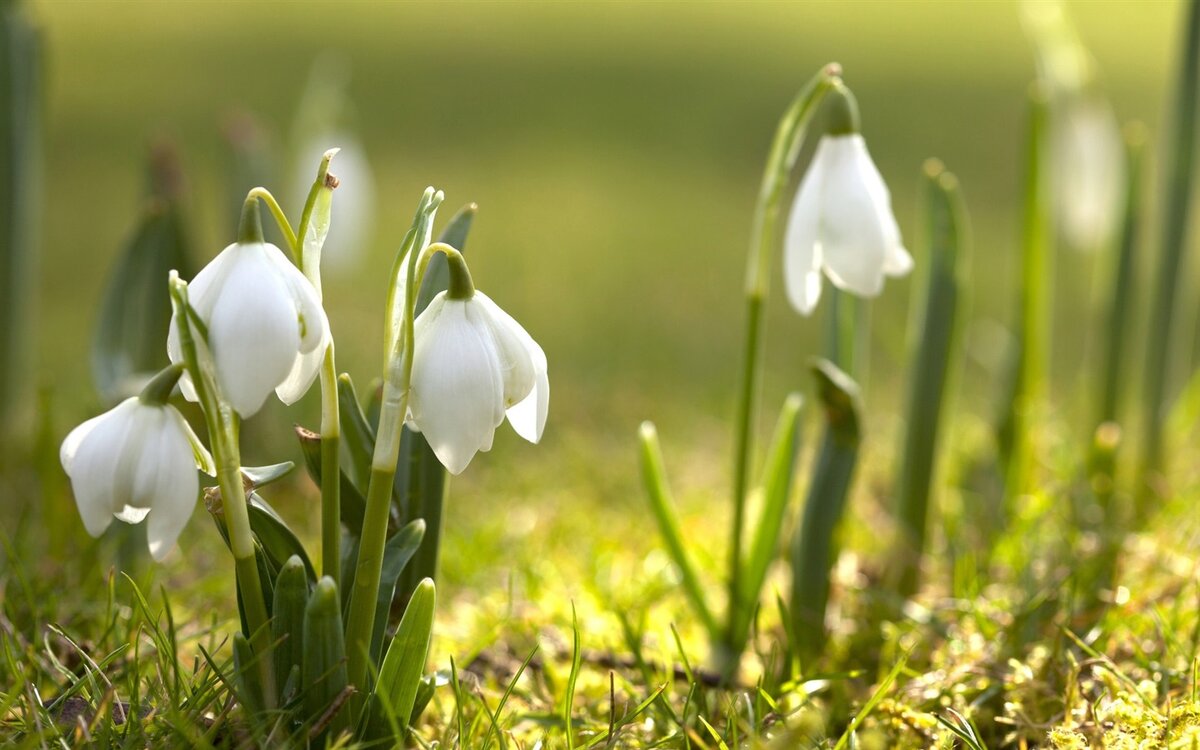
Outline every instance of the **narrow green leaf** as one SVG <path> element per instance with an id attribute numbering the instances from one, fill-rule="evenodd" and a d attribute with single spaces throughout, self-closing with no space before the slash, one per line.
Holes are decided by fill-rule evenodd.
<path id="1" fill-rule="evenodd" d="M 263 689 L 261 678 L 261 672 L 256 665 L 256 657 L 248 640 L 242 632 L 235 632 L 232 641 L 235 667 L 235 671 L 238 677 L 239 697 L 247 712 L 252 715 L 261 713 L 265 710 L 262 703 Z"/>
<path id="2" fill-rule="evenodd" d="M 0 435 L 16 424 L 28 411 L 32 348 L 34 337 L 31 313 L 35 304 L 38 227 L 42 199 L 41 148 L 42 89 L 41 82 L 43 70 L 40 32 L 31 25 L 19 4 L 7 3 L 0 9 L 0 318 L 6 322 L 0 326 Z"/>
<path id="3" fill-rule="evenodd" d="M 304 657 L 302 671 L 305 690 L 305 712 L 310 720 L 315 721 L 326 711 L 341 694 L 347 685 L 347 670 L 343 628 L 337 586 L 331 578 L 323 577 L 317 584 L 310 597 L 305 611 L 304 624 Z M 342 711 L 332 725 L 335 731 L 346 724 L 346 712 Z"/>
<path id="4" fill-rule="evenodd" d="M 91 361 L 93 376 L 98 390 L 107 401 L 114 402 L 134 394 L 155 373 L 169 363 L 163 343 L 168 333 L 172 311 L 167 282 L 169 271 L 174 270 L 190 278 L 190 244 L 182 216 L 179 169 L 173 152 L 160 148 L 151 157 L 151 195 L 147 200 L 135 229 L 109 276 L 92 344 Z"/>
<path id="5" fill-rule="evenodd" d="M 1051 262 L 1046 171 L 1043 164 L 1047 135 L 1048 106 L 1044 92 L 1035 87 L 1031 90 L 1029 129 L 1027 138 L 1021 251 L 1016 289 L 1017 318 L 1014 333 L 1014 348 L 1011 352 L 1007 387 L 996 432 L 1001 463 L 1004 468 L 1006 503 L 1010 504 L 1027 490 L 1033 461 L 1028 416 L 1044 396 L 1046 361 L 1049 349 L 1048 300 L 1051 293 Z"/>
<path id="6" fill-rule="evenodd" d="M 397 581 L 421 545 L 426 531 L 425 521 L 418 519 L 409 523 L 388 539 L 385 545 L 371 646 L 371 661 L 378 664 L 393 599 L 396 591 Z"/>
<path id="7" fill-rule="evenodd" d="M 739 589 L 745 598 L 732 607 L 730 620 L 731 650 L 736 654 L 740 654 L 745 645 L 770 564 L 778 554 L 780 534 L 794 479 L 796 458 L 800 445 L 799 416 L 804 401 L 799 394 L 790 394 L 781 410 L 764 469 L 763 492 L 763 506 L 749 551 L 749 556 L 741 570 L 743 584 Z"/>
<path id="8" fill-rule="evenodd" d="M 669 555 L 679 571 L 685 593 L 712 640 L 716 641 L 719 636 L 719 629 L 705 599 L 704 592 L 686 550 L 678 520 L 675 514 L 673 501 L 667 482 L 663 459 L 655 426 L 649 421 L 642 423 L 639 429 L 641 467 L 643 479 L 653 513 Z"/>
<path id="9" fill-rule="evenodd" d="M 250 525 L 256 538 L 276 569 L 281 568 L 290 557 L 297 556 L 302 560 L 311 580 L 316 580 L 315 570 L 301 541 L 267 502 L 256 493 L 252 492 L 247 496 Z"/>
<path id="10" fill-rule="evenodd" d="M 809 488 L 802 521 L 794 538 L 792 550 L 792 595 L 790 613 L 792 618 L 793 650 L 805 666 L 822 653 L 826 636 L 824 624 L 829 592 L 831 571 L 839 550 L 837 535 L 839 525 L 844 514 L 857 460 L 860 441 L 861 407 L 858 387 L 849 377 L 826 360 L 816 360 L 812 368 L 819 398 L 825 413 L 826 427 Z"/>
<path id="11" fill-rule="evenodd" d="M 923 293 L 914 307 L 909 346 L 909 382 L 905 430 L 899 452 L 901 458 L 900 473 L 895 500 L 896 515 L 902 526 L 903 537 L 899 546 L 896 573 L 899 593 L 906 598 L 915 592 L 919 583 L 920 560 L 923 554 L 936 466 L 941 426 L 951 377 L 959 358 L 959 342 L 962 325 L 966 256 L 966 217 L 957 181 L 939 162 L 932 160 L 925 165 L 924 182 L 928 252 L 927 261 L 921 264 Z"/>
<path id="12" fill-rule="evenodd" d="M 435 584 L 427 578 L 419 584 L 413 594 L 395 635 L 388 648 L 382 664 L 374 692 L 384 706 L 390 720 L 393 740 L 399 744 L 404 742 L 429 651 L 436 603 Z"/>
<path id="13" fill-rule="evenodd" d="M 1188 3 L 1185 41 L 1179 62 L 1171 123 L 1171 138 L 1164 153 L 1168 154 L 1166 191 L 1161 202 L 1162 212 L 1160 233 L 1161 253 L 1157 265 L 1146 351 L 1142 410 L 1145 421 L 1143 437 L 1143 484 L 1153 483 L 1163 464 L 1163 426 L 1172 397 L 1169 393 L 1177 331 L 1176 327 L 1177 299 L 1181 279 L 1189 277 L 1183 271 L 1188 227 L 1193 223 L 1192 217 L 1198 123 L 1197 109 L 1200 98 L 1200 2 L 1193 0 Z M 1139 515 L 1146 513 L 1149 497 L 1141 497 L 1138 504 Z"/>
<path id="14" fill-rule="evenodd" d="M 274 643 L 275 672 L 278 683 L 278 693 L 286 701 L 286 683 L 293 669 L 302 666 L 304 651 L 303 630 L 309 593 L 309 581 L 306 567 L 299 556 L 291 556 L 281 569 L 276 581 L 272 613 L 272 635 Z"/>
<path id="15" fill-rule="evenodd" d="M 375 434 L 362 411 L 352 380 L 346 372 L 338 376 L 339 415 L 341 430 L 341 442 L 343 454 L 341 463 L 344 471 L 356 488 L 360 496 L 365 497 L 370 476 L 371 461 L 374 450 Z"/>
<path id="16" fill-rule="evenodd" d="M 572 659 L 562 706 L 562 714 L 568 750 L 574 750 L 575 740 L 573 725 L 573 709 L 577 682 L 581 667 L 582 655 L 580 631 L 575 606 L 572 602 Z"/>

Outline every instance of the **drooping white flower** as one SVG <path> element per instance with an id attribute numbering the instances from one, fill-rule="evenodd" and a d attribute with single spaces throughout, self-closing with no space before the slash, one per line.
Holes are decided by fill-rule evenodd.
<path id="1" fill-rule="evenodd" d="M 60 448 L 60 460 L 71 481 L 79 512 L 89 534 L 98 538 L 115 518 L 131 524 L 147 520 L 149 549 L 155 560 L 161 560 L 172 548 L 191 515 L 199 490 L 197 467 L 214 474 L 212 459 L 177 410 L 170 405 L 151 403 L 133 396 L 107 412 L 83 423 L 70 432 Z"/>
<path id="2" fill-rule="evenodd" d="M 437 295 L 414 323 L 414 354 L 409 403 L 409 426 L 423 433 L 437 457 L 452 474 L 460 474 L 478 451 L 490 451 L 495 430 L 507 416 L 517 434 L 535 444 L 542 436 L 548 410 L 549 390 L 546 354 L 522 327 L 483 293 L 475 292 L 469 299 L 450 299 L 445 291 Z"/>
<path id="3" fill-rule="evenodd" d="M 903 276 L 912 269 L 913 260 L 903 246 L 897 222 L 892 212 L 889 192 L 878 170 L 871 159 L 861 134 L 853 132 L 822 137 L 796 194 L 787 225 L 784 246 L 785 287 L 791 304 L 803 315 L 811 314 L 820 296 L 822 271 L 839 288 L 861 297 L 875 297 L 882 291 L 885 276 Z"/>
<path id="4" fill-rule="evenodd" d="M 1122 135 L 1111 105 L 1101 97 L 1079 94 L 1051 102 L 1050 154 L 1052 202 L 1056 220 L 1066 240 L 1072 247 L 1085 251 L 1093 251 L 1103 248 L 1117 228 L 1126 177 Z"/>
<path id="5" fill-rule="evenodd" d="M 188 288 L 189 303 L 207 328 L 207 336 L 221 393 L 244 419 L 257 413 L 273 389 L 284 403 L 293 403 L 305 394 L 319 371 L 321 356 L 305 356 L 317 351 L 323 352 L 329 341 L 328 321 L 314 287 L 274 244 L 263 242 L 241 242 L 230 245 L 199 272 Z M 182 359 L 176 323 L 173 317 L 168 339 L 168 353 L 173 363 Z M 180 382 L 183 393 L 191 401 L 197 396 L 187 376 Z"/>

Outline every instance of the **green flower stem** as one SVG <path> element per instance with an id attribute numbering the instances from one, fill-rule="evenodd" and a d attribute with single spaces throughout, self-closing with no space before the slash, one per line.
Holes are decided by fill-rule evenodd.
<path id="1" fill-rule="evenodd" d="M 729 602 L 740 602 L 742 542 L 753 440 L 753 428 L 757 411 L 761 374 L 765 304 L 768 292 L 772 253 L 777 244 L 779 216 L 785 193 L 811 118 L 825 95 L 840 82 L 840 67 L 831 63 L 810 80 L 792 103 L 778 125 L 764 173 L 753 222 L 747 269 L 745 293 L 747 307 L 745 344 L 736 415 L 733 498 L 729 583 Z M 728 639 L 733 640 L 736 616 L 730 606 Z"/>
<path id="2" fill-rule="evenodd" d="M 443 242 L 435 242 L 424 249 L 417 260 L 417 280 L 423 279 L 429 264 L 433 257 L 439 252 L 447 257 L 449 276 L 447 294 L 448 299 L 462 300 L 469 299 L 474 295 L 475 290 L 472 278 L 463 256 L 458 250 Z"/>
<path id="3" fill-rule="evenodd" d="M 341 559 L 340 546 L 341 528 L 340 513 L 340 411 L 334 351 L 332 340 L 326 350 L 320 376 L 322 403 L 321 436 L 321 458 L 322 470 L 321 487 L 322 509 L 322 575 L 329 577 L 340 587 Z"/>
<path id="4" fill-rule="evenodd" d="M 230 406 L 219 398 L 211 370 L 201 362 L 190 322 L 186 283 L 173 273 L 170 280 L 170 291 L 176 318 L 182 354 L 205 417 L 216 464 L 223 511 L 249 631 L 248 635 L 255 652 L 262 679 L 265 706 L 270 709 L 276 705 L 271 635 L 267 610 L 255 555 L 254 543 L 248 516 L 247 501 L 241 473 L 237 415 Z"/>
<path id="5" fill-rule="evenodd" d="M 1167 385 L 1170 373 L 1176 304 L 1185 249 L 1185 241 L 1193 192 L 1197 129 L 1197 100 L 1200 96 L 1200 0 L 1192 0 L 1189 4 L 1185 45 L 1180 64 L 1171 141 L 1168 148 L 1166 196 L 1163 205 L 1161 234 L 1162 254 L 1159 263 L 1147 344 L 1143 400 L 1144 435 L 1142 460 L 1143 490 L 1138 505 L 1139 515 L 1144 514 L 1150 493 L 1159 489 L 1159 476 L 1163 468 L 1163 431 L 1168 409 Z"/>
<path id="6" fill-rule="evenodd" d="M 171 393 L 184 371 L 185 367 L 184 363 L 173 363 L 156 374 L 145 386 L 139 394 L 139 400 L 145 403 L 161 406 L 167 404 Z"/>
<path id="7" fill-rule="evenodd" d="M 346 632 L 349 683 L 358 688 L 360 697 L 367 691 L 368 663 L 381 575 L 388 520 L 403 424 L 407 410 L 413 358 L 413 314 L 418 282 L 418 261 L 425 248 L 415 247 L 426 235 L 444 195 L 429 188 L 422 198 L 414 222 L 400 250 L 389 294 L 387 325 L 392 326 L 395 320 L 394 307 L 399 274 L 405 274 L 403 308 L 399 317 L 399 331 L 386 331 L 388 347 L 380 412 L 353 587 L 351 592 Z M 362 703 L 360 698 L 353 706 L 355 713 L 361 710 Z"/>
<path id="8" fill-rule="evenodd" d="M 284 235 L 287 246 L 293 256 L 293 260 L 296 260 L 297 237 L 290 225 L 283 210 L 272 194 L 266 188 L 257 187 L 250 190 L 247 195 L 247 201 L 255 199 L 260 200 L 267 206 L 280 230 Z M 260 228 L 260 237 L 258 241 L 262 241 Z"/>

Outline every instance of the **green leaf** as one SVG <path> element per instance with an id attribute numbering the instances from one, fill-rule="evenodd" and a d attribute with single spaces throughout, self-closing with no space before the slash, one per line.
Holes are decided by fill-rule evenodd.
<path id="1" fill-rule="evenodd" d="M 38 226 L 42 200 L 41 180 L 42 54 L 40 33 L 29 22 L 20 5 L 8 4 L 0 10 L 0 320 L 6 321 L 0 327 L 0 429 L 7 428 L 25 407 L 31 379 L 34 332 L 31 323 L 37 285 L 35 266 L 38 249 Z"/>
<path id="2" fill-rule="evenodd" d="M 375 435 L 362 410 L 352 380 L 348 374 L 342 373 L 337 380 L 343 459 L 341 463 L 344 471 L 357 489 L 359 495 L 365 498 L 370 478 L 372 457 L 374 451 Z M 359 530 L 355 529 L 351 532 L 357 534 Z"/>
<path id="3" fill-rule="evenodd" d="M 304 657 L 302 669 L 305 692 L 305 712 L 310 720 L 315 722 L 339 697 L 347 686 L 346 656 L 338 590 L 332 578 L 323 577 L 318 582 L 307 604 L 304 620 Z M 341 710 L 332 725 L 335 731 L 346 725 L 347 711 Z"/>
<path id="4" fill-rule="evenodd" d="M 732 651 L 740 655 L 748 638 L 751 623 L 770 565 L 779 551 L 779 539 L 795 473 L 796 456 L 800 446 L 799 416 L 804 401 L 799 394 L 790 394 L 782 407 L 768 454 L 763 483 L 763 506 L 747 559 L 741 569 L 743 584 L 739 589 L 745 597 L 744 601 L 736 603 L 736 616 L 732 619 Z"/>
<path id="5" fill-rule="evenodd" d="M 235 670 L 238 679 L 239 695 L 240 700 L 251 715 L 264 712 L 264 707 L 262 703 L 263 689 L 261 678 L 261 672 L 256 665 L 256 657 L 248 640 L 242 632 L 235 632 L 232 639 Z"/>
<path id="6" fill-rule="evenodd" d="M 926 219 L 929 250 L 927 262 L 923 264 L 922 294 L 910 326 L 909 383 L 905 430 L 899 452 L 901 461 L 895 501 L 896 515 L 901 523 L 904 535 L 899 546 L 896 573 L 900 596 L 911 596 L 918 586 L 920 560 L 924 550 L 931 494 L 935 472 L 940 429 L 951 376 L 960 357 L 958 344 L 963 315 L 966 255 L 966 217 L 957 180 L 937 162 L 932 160 L 926 164 L 924 176 Z"/>
<path id="7" fill-rule="evenodd" d="M 147 379 L 169 363 L 164 344 L 168 331 L 172 312 L 167 283 L 168 273 L 173 269 L 190 278 L 190 245 L 182 218 L 178 195 L 167 188 L 148 199 L 135 229 L 110 274 L 92 343 L 91 360 L 93 376 L 98 390 L 107 401 L 113 402 L 137 393 Z M 177 172 L 178 166 L 156 166 L 156 170 Z M 179 182 L 177 177 L 165 181 Z"/>
<path id="8" fill-rule="evenodd" d="M 276 581 L 272 613 L 272 636 L 274 644 L 275 673 L 278 683 L 278 694 L 286 699 L 286 683 L 294 668 L 299 668 L 303 664 L 304 648 L 304 622 L 309 593 L 309 581 L 306 567 L 299 556 L 291 556 L 281 569 Z"/>
<path id="9" fill-rule="evenodd" d="M 711 639 L 715 641 L 719 635 L 718 627 L 705 599 L 704 591 L 686 550 L 667 480 L 661 451 L 656 430 L 653 424 L 647 421 L 642 423 L 639 432 L 642 475 L 653 513 L 669 555 L 679 570 L 685 593 L 709 634 Z"/>
<path id="10" fill-rule="evenodd" d="M 1166 162 L 1165 195 L 1158 201 L 1162 208 L 1160 231 L 1161 254 L 1156 263 L 1154 289 L 1150 303 L 1152 308 L 1145 358 L 1142 411 L 1146 421 L 1142 433 L 1144 478 L 1153 481 L 1163 465 L 1163 428 L 1168 406 L 1173 397 L 1169 383 L 1175 373 L 1172 358 L 1178 350 L 1177 297 L 1180 290 L 1189 293 L 1185 260 L 1188 253 L 1188 227 L 1194 225 L 1193 217 L 1197 152 L 1196 144 L 1200 123 L 1200 3 L 1187 3 L 1186 37 L 1178 67 L 1169 141 L 1163 153 L 1170 155 Z M 1142 491 L 1137 508 L 1140 518 L 1151 509 L 1147 507 L 1148 493 Z"/>
<path id="11" fill-rule="evenodd" d="M 391 729 L 393 742 L 404 743 L 429 652 L 436 600 L 435 586 L 432 580 L 426 578 L 416 588 L 393 639 L 388 647 L 373 694 L 379 698 L 379 707 L 385 714 Z M 372 726 L 369 720 L 365 726 Z"/>
<path id="12" fill-rule="evenodd" d="M 383 640 L 398 579 L 422 543 L 426 530 L 425 521 L 418 519 L 407 524 L 386 541 L 381 572 L 370 653 L 372 662 L 377 663 L 382 649 Z"/>
<path id="13" fill-rule="evenodd" d="M 302 560 L 311 580 L 316 580 L 315 570 L 301 541 L 267 502 L 254 492 L 250 492 L 247 497 L 249 518 L 252 531 L 265 552 L 271 559 L 274 568 L 280 569 L 291 556 L 297 556 Z"/>
<path id="14" fill-rule="evenodd" d="M 792 572 L 791 631 L 795 639 L 793 648 L 805 667 L 823 651 L 826 636 L 824 625 L 829 592 L 831 570 L 838 553 L 838 527 L 844 514 L 857 460 L 860 441 L 861 407 L 858 387 L 848 376 L 826 360 L 816 360 L 811 368 L 825 414 L 826 428 L 809 488 L 801 524 L 795 536 L 791 553 Z"/>

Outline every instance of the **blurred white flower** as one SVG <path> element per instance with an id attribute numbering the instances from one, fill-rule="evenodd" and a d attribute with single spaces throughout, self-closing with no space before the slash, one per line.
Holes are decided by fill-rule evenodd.
<path id="1" fill-rule="evenodd" d="M 838 135 L 825 135 L 820 139 L 810 165 L 799 186 L 787 224 L 784 247 L 785 286 L 792 305 L 803 315 L 811 314 L 820 296 L 822 270 L 836 287 L 862 297 L 875 297 L 882 291 L 885 276 L 903 276 L 911 270 L 914 261 L 902 245 L 899 229 L 891 208 L 889 191 L 870 157 L 862 136 L 856 132 Z"/>
<path id="2" fill-rule="evenodd" d="M 197 467 L 213 472 L 212 460 L 179 412 L 173 406 L 149 403 L 133 396 L 107 412 L 83 423 L 70 432 L 60 448 L 60 460 L 71 481 L 79 512 L 89 534 L 97 538 L 110 524 L 114 517 L 132 525 L 148 519 L 147 531 L 150 553 L 160 561 L 172 548 L 191 515 L 199 490 Z"/>
<path id="3" fill-rule="evenodd" d="M 1101 96 L 1077 94 L 1052 100 L 1050 154 L 1052 201 L 1057 224 L 1071 247 L 1082 250 L 1098 250 L 1110 241 L 1116 229 L 1121 210 L 1125 180 L 1124 148 L 1119 126 L 1110 104 Z"/>
<path id="4" fill-rule="evenodd" d="M 217 382 L 223 396 L 244 419 L 257 413 L 273 389 L 284 403 L 293 403 L 305 394 L 319 371 L 321 356 L 303 356 L 327 348 L 330 334 L 326 316 L 312 283 L 272 244 L 260 242 L 231 244 L 199 272 L 188 288 L 189 303 L 207 328 L 207 341 L 215 366 Z M 168 352 L 172 363 L 182 359 L 174 316 L 168 336 Z M 197 396 L 187 375 L 179 383 L 187 399 L 195 401 Z"/>
<path id="5" fill-rule="evenodd" d="M 423 433 L 437 457 L 452 474 L 460 474 L 478 451 L 491 450 L 494 432 L 506 416 L 518 435 L 533 443 L 540 441 L 547 416 L 549 396 L 546 356 L 541 348 L 518 323 L 480 291 L 468 299 L 449 299 L 444 291 L 436 296 L 414 323 L 414 355 L 409 402 L 409 427 Z"/>

